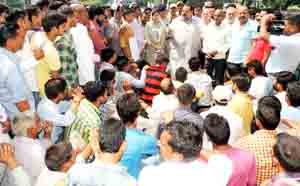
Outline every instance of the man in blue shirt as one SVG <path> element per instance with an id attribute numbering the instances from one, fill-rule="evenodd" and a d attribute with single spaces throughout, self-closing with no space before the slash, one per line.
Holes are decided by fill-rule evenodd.
<path id="1" fill-rule="evenodd" d="M 230 75 L 232 76 L 241 72 L 241 68 L 247 57 L 251 48 L 253 39 L 257 36 L 257 26 L 254 22 L 249 19 L 249 12 L 247 7 L 241 6 L 238 10 L 238 19 L 239 21 L 234 24 L 232 28 L 232 35 L 230 51 L 229 53 L 227 67 Z"/>
<path id="2" fill-rule="evenodd" d="M 142 167 L 142 159 L 158 154 L 157 142 L 155 138 L 142 132 L 137 129 L 137 120 L 141 107 L 138 97 L 132 93 L 128 93 L 119 98 L 117 102 L 117 108 L 118 114 L 122 121 L 126 126 L 126 135 L 127 147 L 124 153 L 120 162 L 123 166 L 127 167 L 129 174 L 134 177 L 137 178 Z"/>
<path id="3" fill-rule="evenodd" d="M 25 80 L 20 69 L 19 58 L 14 54 L 22 47 L 24 39 L 22 31 L 17 24 L 11 23 L 3 26 L 0 30 L 0 57 L 1 61 L 0 76 L 0 102 L 3 106 L 7 112 L 10 119 L 13 119 L 15 115 L 19 112 L 26 112 L 33 108 L 33 98 L 31 92 L 26 85 Z"/>

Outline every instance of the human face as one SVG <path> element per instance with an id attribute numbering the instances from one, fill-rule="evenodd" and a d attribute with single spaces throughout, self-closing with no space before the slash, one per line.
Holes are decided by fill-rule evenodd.
<path id="1" fill-rule="evenodd" d="M 103 96 L 100 97 L 100 104 L 102 105 L 106 103 L 109 97 L 108 95 L 108 91 L 106 90 Z"/>
<path id="2" fill-rule="evenodd" d="M 240 22 L 241 26 L 242 25 L 246 24 L 249 18 L 249 13 L 247 8 L 246 7 L 242 7 L 238 9 L 238 18 Z"/>
<path id="3" fill-rule="evenodd" d="M 231 21 L 234 21 L 236 17 L 236 8 L 230 7 L 226 10 L 226 18 Z"/>
<path id="4" fill-rule="evenodd" d="M 254 78 L 256 74 L 254 68 L 248 68 L 247 71 L 250 77 L 253 78 Z"/>
<path id="5" fill-rule="evenodd" d="M 42 13 L 41 10 L 37 16 L 33 16 L 32 19 L 32 26 L 39 27 L 43 26 L 42 25 L 43 14 Z"/>
<path id="6" fill-rule="evenodd" d="M 57 29 L 57 36 L 61 36 L 65 33 L 66 23 L 62 23 L 64 24 L 59 25 Z"/>
<path id="7" fill-rule="evenodd" d="M 177 8 L 176 7 L 172 7 L 170 10 L 170 14 L 173 16 L 176 16 L 177 14 Z"/>
<path id="8" fill-rule="evenodd" d="M 166 160 L 171 160 L 172 158 L 173 151 L 170 145 L 169 146 L 169 141 L 170 141 L 172 137 L 168 132 L 164 131 L 163 131 L 160 137 L 160 153 L 163 159 Z"/>
<path id="9" fill-rule="evenodd" d="M 192 18 L 193 14 L 191 9 L 192 8 L 188 6 L 184 6 L 182 11 L 182 15 L 185 21 L 190 20 Z"/>
<path id="10" fill-rule="evenodd" d="M 89 19 L 89 16 L 86 8 L 84 7 L 83 7 L 79 10 L 78 11 L 78 19 L 79 19 L 81 23 L 85 24 L 88 23 Z"/>
<path id="11" fill-rule="evenodd" d="M 214 18 L 216 25 L 221 25 L 224 19 L 224 15 L 223 11 L 219 10 L 216 10 L 214 16 Z"/>
<path id="12" fill-rule="evenodd" d="M 135 18 L 133 13 L 129 13 L 131 14 L 127 14 L 125 17 L 125 20 L 129 23 L 133 22 L 133 21 Z"/>
<path id="13" fill-rule="evenodd" d="M 287 35 L 292 35 L 300 32 L 300 30 L 297 26 L 290 24 L 290 22 L 286 20 L 285 23 L 284 29 L 284 33 Z"/>
<path id="14" fill-rule="evenodd" d="M 160 17 L 159 13 L 154 13 L 152 17 L 153 22 L 158 23 L 160 21 Z"/>
<path id="15" fill-rule="evenodd" d="M 206 9 L 203 9 L 201 18 L 205 21 L 203 22 L 209 22 L 210 20 L 209 12 L 208 9 L 204 8 Z"/>
<path id="16" fill-rule="evenodd" d="M 201 17 L 202 12 L 201 8 L 195 8 L 194 12 L 195 16 L 200 17 Z"/>
<path id="17" fill-rule="evenodd" d="M 166 11 L 162 11 L 159 13 L 161 18 L 164 19 L 166 19 L 168 14 L 169 13 L 165 10 Z"/>

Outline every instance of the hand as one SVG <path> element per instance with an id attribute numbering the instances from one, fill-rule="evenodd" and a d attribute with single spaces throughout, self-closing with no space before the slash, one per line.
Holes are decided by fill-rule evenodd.
<path id="1" fill-rule="evenodd" d="M 17 162 L 15 158 L 15 153 L 13 148 L 12 145 L 6 143 L 2 143 L 0 146 L 0 162 L 1 162 L 7 165 L 10 170 L 12 170 L 16 168 L 17 166 Z"/>
<path id="2" fill-rule="evenodd" d="M 145 110 L 150 106 L 142 100 L 139 100 L 141 107 Z"/>
<path id="3" fill-rule="evenodd" d="M 113 161 L 116 163 L 118 163 L 122 157 L 127 148 L 127 142 L 125 141 L 124 140 L 118 151 L 115 155 Z"/>
<path id="4" fill-rule="evenodd" d="M 123 83 L 123 88 L 125 92 L 130 91 L 132 90 L 132 86 L 130 82 L 128 80 L 124 80 Z"/>
<path id="5" fill-rule="evenodd" d="M 99 157 L 102 152 L 101 151 L 99 143 L 100 133 L 99 129 L 96 128 L 91 130 L 91 135 L 90 144 L 89 144 L 92 150 L 95 155 L 95 157 Z"/>
<path id="6" fill-rule="evenodd" d="M 8 133 L 11 129 L 11 124 L 10 120 L 8 120 L 3 123 L 2 124 L 2 132 L 4 133 Z"/>
<path id="7" fill-rule="evenodd" d="M 51 138 L 51 134 L 53 129 L 53 125 L 52 122 L 46 121 L 45 121 L 43 125 L 44 137 L 47 138 Z"/>
<path id="8" fill-rule="evenodd" d="M 33 54 L 36 60 L 40 60 L 41 59 L 44 57 L 44 51 L 41 49 L 33 49 Z"/>
<path id="9" fill-rule="evenodd" d="M 272 14 L 268 14 L 264 16 L 263 16 L 261 20 L 261 25 L 267 26 L 267 25 L 275 19 L 275 16 Z"/>
<path id="10" fill-rule="evenodd" d="M 298 129 L 300 125 L 300 124 L 299 120 L 297 123 L 297 121 L 293 121 L 283 118 L 281 119 L 281 123 L 282 123 L 289 127 L 289 128 Z"/>

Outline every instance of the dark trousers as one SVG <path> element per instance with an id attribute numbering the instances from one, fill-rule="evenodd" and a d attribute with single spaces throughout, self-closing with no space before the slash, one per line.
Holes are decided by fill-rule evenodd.
<path id="1" fill-rule="evenodd" d="M 230 78 L 231 77 L 238 75 L 242 73 L 242 64 L 238 64 L 227 62 L 227 70 L 229 74 Z"/>
<path id="2" fill-rule="evenodd" d="M 207 72 L 210 77 L 214 80 L 216 81 L 216 85 L 223 85 L 224 83 L 224 75 L 226 67 L 226 63 L 225 59 L 207 59 L 208 64 L 207 65 Z"/>

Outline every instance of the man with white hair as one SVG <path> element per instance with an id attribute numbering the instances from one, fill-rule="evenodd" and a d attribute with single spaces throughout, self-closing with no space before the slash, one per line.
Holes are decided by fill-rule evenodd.
<path id="1" fill-rule="evenodd" d="M 34 184 L 41 171 L 42 171 L 45 165 L 44 160 L 45 152 L 47 147 L 51 145 L 50 139 L 51 127 L 48 125 L 43 126 L 43 130 L 37 124 L 34 115 L 30 116 L 29 115 L 19 114 L 14 120 L 12 127 L 13 133 L 17 136 L 13 140 L 12 144 L 13 144 L 15 148 L 16 160 L 23 165 L 24 169 L 28 174 L 31 180 L 31 184 Z M 43 132 L 45 139 L 41 140 L 37 139 L 38 134 Z"/>
<path id="2" fill-rule="evenodd" d="M 215 104 L 215 106 L 211 107 L 208 111 L 200 113 L 203 118 L 206 118 L 208 114 L 214 113 L 218 114 L 218 115 L 223 117 L 228 121 L 230 129 L 230 135 L 229 144 L 234 144 L 241 136 L 242 131 L 243 127 L 243 121 L 240 116 L 239 116 L 231 111 L 230 110 L 227 106 L 228 102 L 231 100 L 232 96 L 232 92 L 228 87 L 222 86 L 218 86 L 214 89 L 213 93 L 213 97 Z M 208 142 L 206 141 L 204 140 L 204 142 Z"/>
<path id="3" fill-rule="evenodd" d="M 77 59 L 79 74 L 79 81 L 80 85 L 84 85 L 86 83 L 90 81 L 94 81 L 95 79 L 95 66 L 94 61 L 95 63 L 97 57 L 94 53 L 94 48 L 93 43 L 89 35 L 87 28 L 83 23 L 86 18 L 88 21 L 88 14 L 86 9 L 83 5 L 79 4 L 74 4 L 71 6 L 78 21 L 75 27 L 71 28 L 71 30 L 70 31 L 73 37 L 76 51 L 77 53 Z"/>

